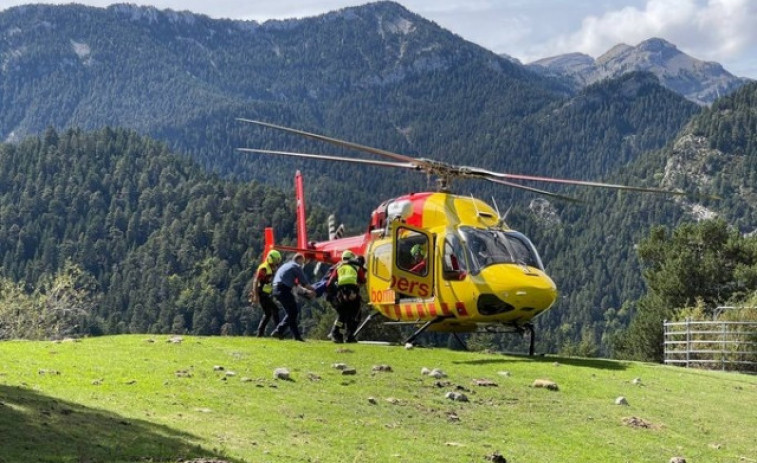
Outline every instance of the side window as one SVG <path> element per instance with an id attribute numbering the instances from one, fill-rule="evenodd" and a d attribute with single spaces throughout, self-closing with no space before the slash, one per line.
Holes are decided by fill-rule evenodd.
<path id="1" fill-rule="evenodd" d="M 402 270 L 413 273 L 417 275 L 424 276 L 428 274 L 427 260 L 429 249 L 429 244 L 427 236 L 408 229 L 402 229 L 397 241 L 396 256 L 397 267 Z"/>
<path id="2" fill-rule="evenodd" d="M 459 238 L 454 234 L 451 233 L 446 236 L 444 244 L 443 271 L 443 278 L 450 280 L 459 280 L 465 277 L 467 273 L 467 266 L 464 255 L 464 251 Z"/>
<path id="3" fill-rule="evenodd" d="M 372 271 L 374 275 L 383 280 L 387 281 L 391 281 L 391 244 L 387 243 L 376 248 L 373 253 Z"/>

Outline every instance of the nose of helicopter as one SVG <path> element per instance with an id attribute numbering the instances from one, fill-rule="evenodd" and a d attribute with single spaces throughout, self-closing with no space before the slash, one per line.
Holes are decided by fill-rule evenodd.
<path id="1" fill-rule="evenodd" d="M 478 310 L 481 315 L 493 315 L 509 312 L 523 312 L 532 316 L 549 308 L 555 301 L 557 297 L 557 289 L 555 284 L 548 275 L 537 269 L 508 264 L 498 264 L 483 269 L 479 275 L 483 283 L 480 287 L 480 294 L 478 300 Z"/>

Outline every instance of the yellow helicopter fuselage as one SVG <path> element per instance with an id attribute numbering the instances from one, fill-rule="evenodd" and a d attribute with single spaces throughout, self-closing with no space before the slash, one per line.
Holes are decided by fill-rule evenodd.
<path id="1" fill-rule="evenodd" d="M 556 286 L 544 270 L 535 248 L 525 236 L 508 228 L 500 221 L 498 213 L 478 199 L 445 193 L 419 193 L 401 197 L 383 204 L 374 214 L 382 219 L 371 233 L 365 251 L 367 258 L 367 289 L 370 305 L 389 319 L 399 322 L 418 323 L 438 319 L 429 329 L 436 331 L 469 332 L 482 325 L 494 327 L 498 325 L 522 326 L 552 306 L 557 296 Z M 413 272 L 411 263 L 404 261 L 402 253 L 413 247 L 425 247 L 425 269 Z"/>

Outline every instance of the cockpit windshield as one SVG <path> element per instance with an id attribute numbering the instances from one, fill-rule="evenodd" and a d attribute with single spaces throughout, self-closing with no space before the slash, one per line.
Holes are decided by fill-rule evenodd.
<path id="1" fill-rule="evenodd" d="M 491 265 L 507 263 L 524 265 L 542 270 L 545 270 L 540 258 L 532 243 L 523 234 L 513 231 L 507 231 L 492 229 L 484 229 L 469 227 L 460 227 L 459 231 L 465 241 L 471 263 L 471 273 L 476 273 L 482 269 Z"/>

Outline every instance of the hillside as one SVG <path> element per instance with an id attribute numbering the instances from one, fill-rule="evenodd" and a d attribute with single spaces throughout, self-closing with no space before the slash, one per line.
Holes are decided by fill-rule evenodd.
<path id="1" fill-rule="evenodd" d="M 243 184 L 226 181 L 205 172 L 186 159 L 170 153 L 163 144 L 122 129 L 105 129 L 92 133 L 70 130 L 60 134 L 50 129 L 40 139 L 29 139 L 17 145 L 0 144 L 0 248 L 1 276 L 22 282 L 22 286 L 37 287 L 69 262 L 80 267 L 95 282 L 92 291 L 95 302 L 90 326 L 79 326 L 77 331 L 86 333 L 159 332 L 188 332 L 198 334 L 241 334 L 253 332 L 253 317 L 246 298 L 253 265 L 262 250 L 262 228 L 272 224 L 282 239 L 293 231 L 292 200 L 260 184 Z M 314 208 L 312 217 L 324 224 L 325 216 Z M 15 322 L 0 318 L 0 337 L 4 337 L 2 322 Z"/>
<path id="2" fill-rule="evenodd" d="M 355 461 L 496 461 L 499 454 L 509 462 L 667 461 L 676 456 L 707 462 L 748 461 L 757 451 L 752 432 L 757 426 L 757 417 L 743 406 L 757 401 L 757 377 L 690 370 L 646 364 L 553 357 L 531 358 L 431 349 L 413 349 L 358 344 L 339 350 L 329 343 L 309 341 L 306 345 L 286 341 L 220 337 L 184 337 L 181 342 L 168 342 L 171 338 L 142 335 L 85 339 L 80 342 L 0 342 L 0 460 L 17 463 L 78 461 L 229 462 L 258 461 L 334 462 Z M 537 378 L 556 382 L 558 391 L 531 387 Z M 288 368 L 290 381 L 272 378 L 276 368 Z M 438 378 L 421 374 L 423 368 L 442 370 L 445 376 Z M 355 369 L 355 375 L 346 375 L 334 367 L 338 362 Z M 448 393 L 465 394 L 467 402 L 444 398 Z M 629 402 L 627 406 L 614 404 L 621 395 Z"/>
<path id="3" fill-rule="evenodd" d="M 659 185 L 667 160 L 648 152 L 663 148 L 701 109 L 661 86 L 651 75 L 639 73 L 596 84 L 573 96 L 558 80 L 545 78 L 464 40 L 392 2 L 380 2 L 303 19 L 263 23 L 217 20 L 198 15 L 121 4 L 104 9 L 74 5 L 17 7 L 0 13 L 1 50 L 4 71 L 0 76 L 0 135 L 12 142 L 55 126 L 62 135 L 72 124 L 108 135 L 103 146 L 88 132 L 73 131 L 78 144 L 59 144 L 42 136 L 5 149 L 4 182 L 3 274 L 31 285 L 72 258 L 92 274 L 108 298 L 99 308 L 105 332 L 246 333 L 255 316 L 247 311 L 243 294 L 265 225 L 272 224 L 284 242 L 292 236 L 291 182 L 296 169 L 302 169 L 313 214 L 309 224 L 312 239 L 325 239 L 325 211 L 336 213 L 352 233 L 363 230 L 369 212 L 383 199 L 432 187 L 426 178 L 377 170 L 238 154 L 234 149 L 243 146 L 343 154 L 336 150 L 237 123 L 235 116 L 257 118 L 403 153 L 506 172 Z M 620 308 L 644 292 L 633 246 L 652 224 L 673 224 L 687 217 L 687 205 L 652 198 L 575 191 L 586 205 L 546 204 L 530 195 L 471 181 L 456 184 L 457 192 L 495 199 L 504 211 L 511 207 L 508 223 L 533 238 L 562 293 L 559 305 L 540 322 L 539 346 L 555 351 L 585 338 L 609 353 L 608 335 L 626 325 L 630 312 Z M 149 153 L 155 139 L 167 144 L 166 151 L 191 157 L 205 170 L 221 174 L 217 179 L 184 164 L 161 175 L 141 156 L 123 173 L 118 170 L 135 153 Z M 121 139 L 139 136 L 104 126 L 127 127 L 149 137 L 129 149 Z M 74 158 L 88 170 L 80 182 L 66 182 Z M 39 197 L 34 178 L 55 183 Z M 669 185 L 697 189 L 684 177 Z M 557 222 L 544 221 L 541 211 L 554 212 Z M 58 164 L 66 174 L 48 175 Z M 236 180 L 261 182 L 245 188 Z M 725 217 L 737 217 L 741 212 L 724 210 Z M 100 160 L 102 146 L 113 148 Z"/>

